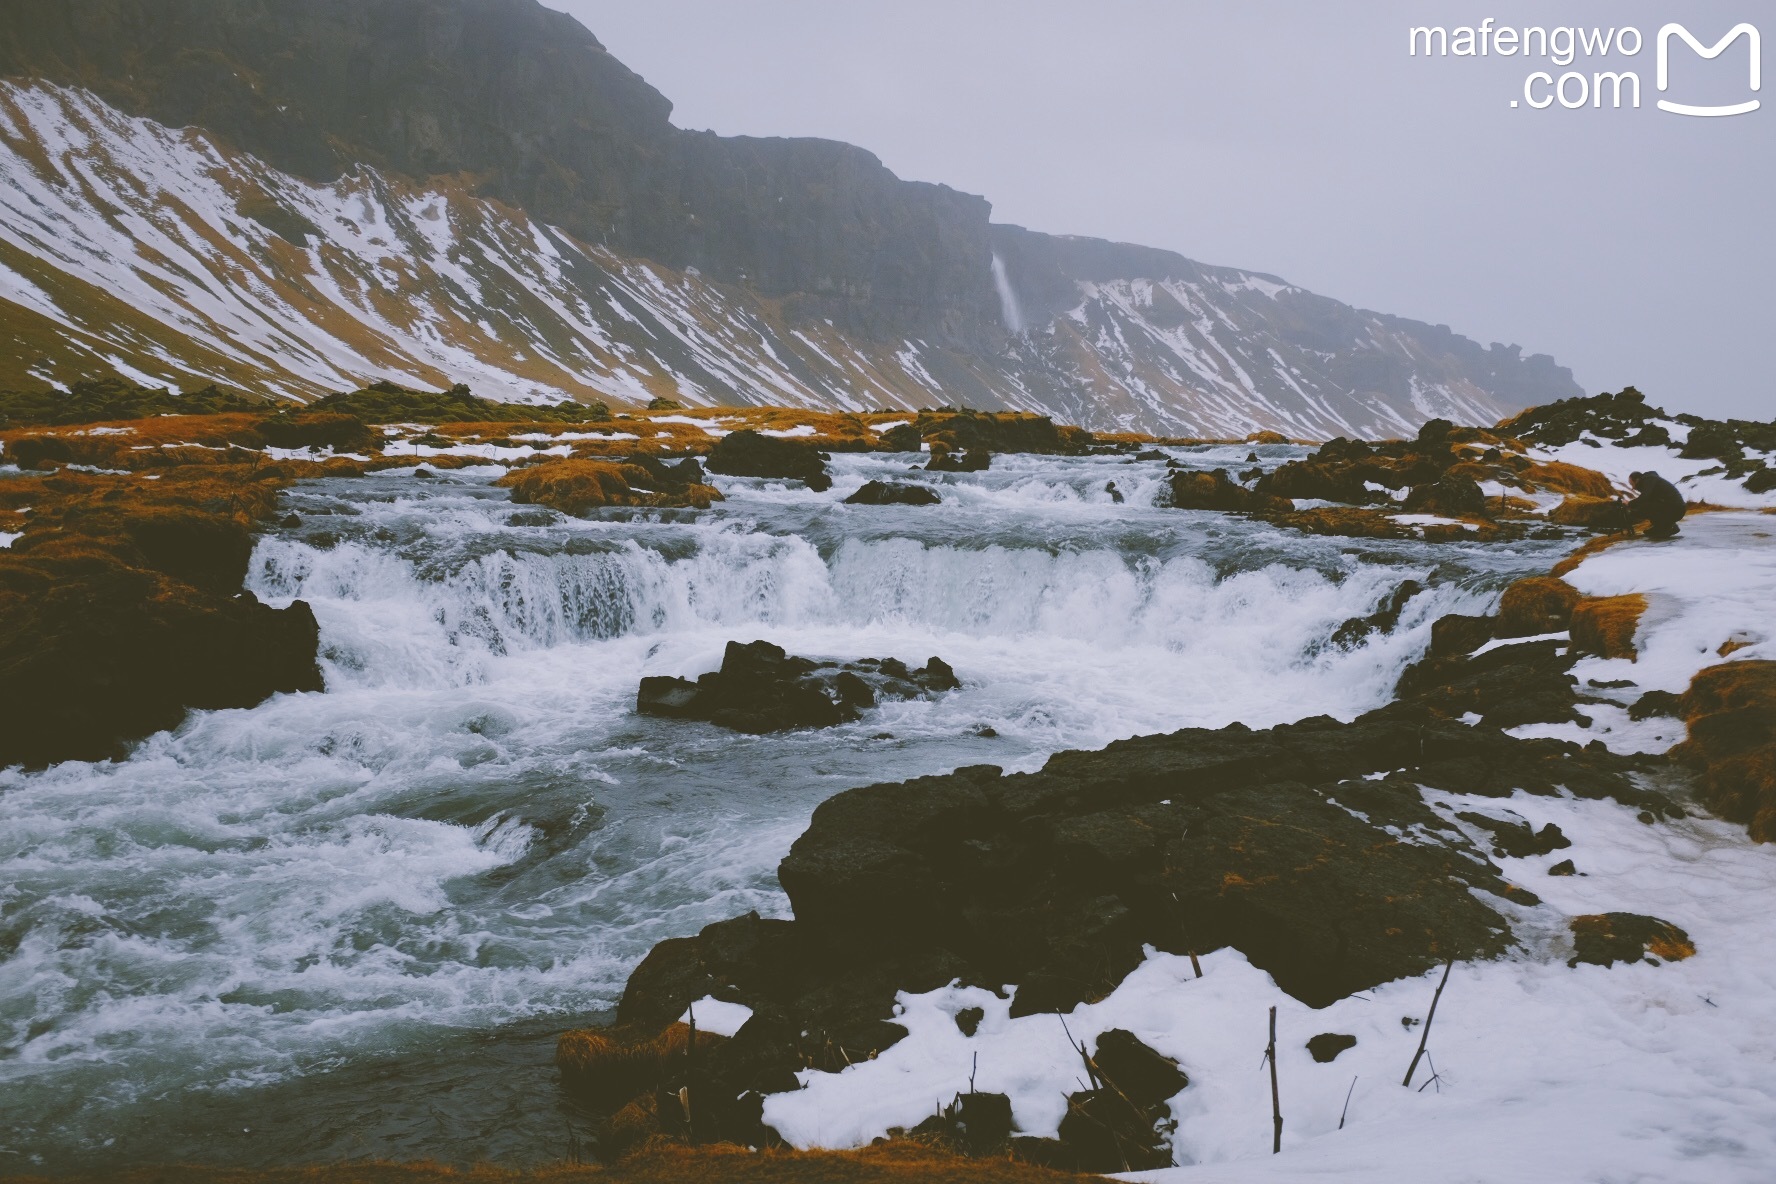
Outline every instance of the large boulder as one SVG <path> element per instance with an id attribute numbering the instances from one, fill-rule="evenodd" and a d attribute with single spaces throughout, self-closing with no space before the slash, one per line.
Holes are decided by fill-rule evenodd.
<path id="1" fill-rule="evenodd" d="M 905 699 L 952 690 L 960 685 L 951 667 L 934 656 L 924 668 L 912 669 L 896 659 L 866 659 L 852 663 L 821 662 L 788 655 L 783 649 L 762 640 L 747 644 L 729 642 L 721 668 L 693 680 L 655 676 L 642 679 L 637 698 L 638 713 L 671 718 L 704 720 L 734 730 L 757 733 L 832 726 L 857 719 L 862 711 L 885 699 Z"/>
<path id="2" fill-rule="evenodd" d="M 1245 512 L 1289 510 L 1293 504 L 1282 498 L 1249 490 L 1233 482 L 1225 470 L 1218 468 L 1208 472 L 1183 470 L 1174 471 L 1169 478 L 1171 504 L 1174 508 Z"/>
<path id="3" fill-rule="evenodd" d="M 825 455 L 812 445 L 802 441 L 765 435 L 757 431 L 746 429 L 731 433 L 717 442 L 705 461 L 710 472 L 732 476 L 799 480 L 816 493 L 830 488 L 832 482 L 825 465 Z"/>
<path id="4" fill-rule="evenodd" d="M 582 515 L 596 509 L 615 506 L 672 506 L 705 509 L 724 496 L 711 486 L 690 482 L 688 470 L 670 468 L 656 461 L 653 466 L 578 458 L 560 458 L 516 468 L 494 483 L 511 489 L 514 503 L 542 505 L 572 515 Z"/>
<path id="5" fill-rule="evenodd" d="M 201 589 L 71 539 L 0 561 L 0 720 L 0 765 L 38 766 L 62 760 L 98 760 L 122 757 L 134 740 L 179 725 L 187 710 L 252 707 L 274 693 L 322 689 L 317 660 L 319 629 L 310 607 L 299 600 L 282 611 L 259 603 L 249 592 L 232 595 Z"/>
<path id="6" fill-rule="evenodd" d="M 1427 513 L 1452 517 L 1481 516 L 1486 510 L 1485 496 L 1479 484 L 1471 478 L 1457 475 L 1445 475 L 1438 480 L 1413 487 L 1405 500 L 1404 509 L 1414 513 Z"/>
<path id="7" fill-rule="evenodd" d="M 942 497 L 930 486 L 896 482 L 869 481 L 844 500 L 846 504 L 879 506 L 895 504 L 917 506 L 941 504 Z"/>

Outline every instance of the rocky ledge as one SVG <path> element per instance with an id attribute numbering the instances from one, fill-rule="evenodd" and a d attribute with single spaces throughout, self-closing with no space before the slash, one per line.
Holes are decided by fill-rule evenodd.
<path id="1" fill-rule="evenodd" d="M 797 1088 L 798 1071 L 842 1069 L 899 1041 L 894 998 L 957 983 L 1013 992 L 1011 1015 L 1065 1011 L 1111 992 L 1151 948 L 1194 955 L 1232 946 L 1295 997 L 1315 1007 L 1452 960 L 1498 957 L 1513 945 L 1520 909 L 1540 903 L 1532 888 L 1512 882 L 1494 859 L 1572 846 L 1556 827 L 1529 828 L 1504 808 L 1443 808 L 1425 790 L 1502 799 L 1516 793 L 1617 799 L 1650 826 L 1685 812 L 1658 788 L 1664 758 L 1615 756 L 1600 745 L 1514 738 L 1501 727 L 1572 718 L 1586 695 L 1569 671 L 1585 644 L 1614 645 L 1605 629 L 1592 644 L 1561 637 L 1597 607 L 1558 580 L 1538 576 L 1508 589 L 1497 615 L 1440 619 L 1429 653 L 1402 677 L 1399 701 L 1347 723 L 1323 717 L 1258 731 L 1240 725 L 1124 740 L 1097 752 L 1060 752 L 1038 772 L 1009 775 L 993 766 L 843 792 L 823 804 L 778 870 L 794 919 L 740 916 L 657 946 L 629 978 L 614 1029 L 563 1038 L 563 1083 L 608 1115 L 612 1150 L 637 1137 L 679 1130 L 669 1094 L 690 1081 L 670 1058 L 651 1075 L 624 1077 L 625 1049 L 663 1038 L 693 1002 L 710 997 L 752 1009 L 731 1040 L 708 1040 L 696 1060 L 699 1135 L 770 1146 L 777 1135 L 762 1123 L 763 1095 Z M 1082 1084 L 1058 1141 L 1016 1138 L 996 1120 L 1004 1099 L 968 1094 L 937 1108 L 923 1132 L 965 1149 L 985 1130 L 992 1151 L 1094 1171 L 1163 1164 L 1164 1106 L 1132 1100 L 1139 1074 L 1164 1074 L 1145 1047 L 1113 1048 L 1136 1068 L 1106 1069 L 1082 1046 Z M 1695 949 L 1684 932 L 1656 918 L 1602 913 L 1572 920 L 1575 959 L 1599 963 L 1683 958 Z M 1695 711 L 1728 718 L 1710 755 L 1728 783 L 1741 785 L 1748 727 L 1737 712 L 1761 704 L 1762 684 L 1742 680 L 1692 704 Z M 1418 586 L 1406 583 L 1338 631 L 1337 645 L 1394 625 Z M 608 1044 L 608 1052 L 582 1056 L 592 1035 Z"/>
<path id="2" fill-rule="evenodd" d="M 672 677 L 644 677 L 636 699 L 639 714 L 706 721 L 738 731 L 757 733 L 832 726 L 853 721 L 883 700 L 909 699 L 956 689 L 960 684 L 952 668 L 933 656 L 923 668 L 913 669 L 894 658 L 871 658 L 849 663 L 822 662 L 788 655 L 783 649 L 762 640 L 747 644 L 729 642 L 721 668 L 692 680 Z"/>

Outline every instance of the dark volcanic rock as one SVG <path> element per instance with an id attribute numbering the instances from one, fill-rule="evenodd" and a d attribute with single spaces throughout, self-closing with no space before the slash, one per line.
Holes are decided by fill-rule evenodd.
<path id="1" fill-rule="evenodd" d="M 1161 1106 L 1189 1085 L 1189 1079 L 1174 1061 L 1148 1046 L 1125 1029 L 1112 1029 L 1100 1034 L 1092 1059 L 1097 1070 L 1105 1080 L 1138 1106 L 1148 1110 Z"/>
<path id="2" fill-rule="evenodd" d="M 639 713 L 674 718 L 706 720 L 738 731 L 758 733 L 834 725 L 852 720 L 884 698 L 909 698 L 951 690 L 960 685 L 949 665 L 934 656 L 925 667 L 914 671 L 896 659 L 867 659 L 849 664 L 825 663 L 787 655 L 781 648 L 761 640 L 748 644 L 729 642 L 721 669 L 695 680 L 655 676 L 642 679 L 636 704 Z"/>
<path id="3" fill-rule="evenodd" d="M 943 498 L 928 486 L 894 482 L 870 481 L 844 500 L 846 504 L 873 505 L 877 506 L 895 504 L 916 506 L 940 504 Z"/>
<path id="4" fill-rule="evenodd" d="M 1407 604 L 1425 589 L 1414 579 L 1403 582 L 1379 604 L 1368 616 L 1348 619 L 1336 630 L 1331 639 L 1333 644 L 1346 649 L 1353 648 L 1374 632 L 1389 633 L 1394 630 Z"/>
<path id="5" fill-rule="evenodd" d="M 976 448 L 955 452 L 940 442 L 933 442 L 930 452 L 930 459 L 926 467 L 929 471 L 946 472 L 981 472 L 991 469 L 991 454 L 984 450 Z"/>
<path id="6" fill-rule="evenodd" d="M 1644 960 L 1678 961 L 1693 956 L 1696 951 L 1687 934 L 1676 926 L 1656 918 L 1631 913 L 1614 912 L 1574 917 L 1570 923 L 1574 938 L 1575 957 L 1570 960 L 1571 966 L 1586 963 L 1608 967 L 1619 961 L 1630 964 Z"/>
<path id="7" fill-rule="evenodd" d="M 1143 942 L 1174 950 L 1236 946 L 1298 998 L 1316 1004 L 1456 958 L 1497 954 L 1508 941 L 1508 925 L 1471 890 L 1530 901 L 1420 797 L 1420 784 L 1464 793 L 1571 792 L 1658 801 L 1626 782 L 1633 761 L 1555 741 L 1526 741 L 1437 719 L 1424 710 L 1395 706 L 1346 725 L 1316 719 L 1257 733 L 1237 726 L 1118 742 L 1100 753 L 1058 753 L 1041 772 L 1006 776 L 990 767 L 849 791 L 824 803 L 779 870 L 797 918 L 792 922 L 736 921 L 656 948 L 631 979 L 620 1009 L 624 1020 L 645 1023 L 677 1016 L 688 1002 L 718 987 L 792 1016 L 803 1031 L 851 1032 L 853 1053 L 879 1046 L 896 989 L 929 990 L 956 978 L 985 985 L 1020 984 L 1013 1011 L 1062 1010 L 1113 986 L 1140 960 Z M 1401 843 L 1382 826 L 1437 835 L 1436 842 Z"/>
<path id="8" fill-rule="evenodd" d="M 978 453 L 983 458 L 992 453 L 1076 454 L 1084 452 L 1092 442 L 1091 434 L 1075 427 L 1057 425 L 1051 417 L 1021 412 L 983 412 L 964 407 L 919 411 L 912 422 L 891 429 L 882 436 L 882 448 L 888 451 L 917 451 L 928 444 L 936 455 L 940 446 L 945 453 Z"/>
<path id="9" fill-rule="evenodd" d="M 1404 508 L 1407 512 L 1435 514 L 1454 517 L 1482 515 L 1485 510 L 1485 497 L 1478 483 L 1470 478 L 1458 476 L 1445 476 L 1437 481 L 1414 487 L 1405 499 Z"/>
<path id="10" fill-rule="evenodd" d="M 1332 1033 L 1321 1033 L 1309 1039 L 1306 1046 L 1314 1061 L 1318 1063 L 1331 1063 L 1344 1051 L 1355 1046 L 1358 1042 L 1356 1037 L 1348 1034 Z"/>
<path id="11" fill-rule="evenodd" d="M 1172 473 L 1169 480 L 1172 506 L 1181 509 L 1233 511 L 1291 510 L 1292 504 L 1282 498 L 1254 492 L 1234 483 L 1222 468 L 1206 472 L 1180 470 Z"/>
<path id="12" fill-rule="evenodd" d="M 1527 823 L 1502 820 L 1471 811 L 1458 813 L 1457 817 L 1492 833 L 1494 855 L 1523 858 L 1567 848 L 1572 845 L 1557 825 L 1550 823 L 1537 831 Z"/>
<path id="13" fill-rule="evenodd" d="M 710 472 L 735 476 L 800 480 L 817 492 L 830 488 L 832 481 L 826 470 L 824 454 L 807 442 L 770 436 L 749 429 L 734 432 L 718 441 L 707 457 L 706 463 Z"/>
<path id="14" fill-rule="evenodd" d="M 123 756 L 130 742 L 179 724 L 187 710 L 254 706 L 274 693 L 322 689 L 317 660 L 319 627 L 307 603 L 298 601 L 282 611 L 259 603 L 249 592 L 233 596 L 200 589 L 97 553 L 66 559 L 47 547 L 0 565 L 0 617 L 9 627 L 0 641 L 0 766 L 19 763 L 34 767 L 60 760 L 102 760 Z M 228 560 L 207 562 L 182 552 L 174 564 L 209 582 Z"/>

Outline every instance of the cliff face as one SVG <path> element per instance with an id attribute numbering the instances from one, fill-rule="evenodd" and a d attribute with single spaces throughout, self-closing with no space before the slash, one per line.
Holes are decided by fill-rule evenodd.
<path id="1" fill-rule="evenodd" d="M 89 88 L 119 109 L 174 127 L 194 126 L 298 178 L 331 183 L 359 162 L 410 177 L 465 176 L 478 194 L 518 207 L 588 243 L 749 286 L 767 298 L 788 298 L 801 319 L 828 319 L 878 337 L 918 336 L 973 343 L 995 322 L 985 200 L 938 186 L 902 182 L 863 149 L 830 141 L 717 137 L 673 128 L 670 102 L 616 59 L 574 19 L 529 0 L 9 0 L 0 73 Z"/>
<path id="2" fill-rule="evenodd" d="M 1198 264 L 1169 252 L 991 225 L 985 199 L 897 178 L 863 149 L 828 141 L 720 137 L 673 128 L 670 104 L 571 19 L 529 0 L 9 0 L 0 40 L 0 77 L 6 77 L 0 163 L 17 184 L 0 198 L 0 333 L 16 357 L 0 366 L 0 385 L 63 382 L 115 372 L 188 386 L 193 379 L 268 383 L 302 396 L 368 380 L 467 381 L 494 398 L 669 395 L 691 401 L 913 406 L 952 403 L 1037 410 L 1093 427 L 1210 435 L 1269 428 L 1303 436 L 1397 434 L 1434 415 L 1479 422 L 1580 391 L 1551 359 L 1480 347 L 1443 329 L 1349 308 L 1268 277 Z"/>

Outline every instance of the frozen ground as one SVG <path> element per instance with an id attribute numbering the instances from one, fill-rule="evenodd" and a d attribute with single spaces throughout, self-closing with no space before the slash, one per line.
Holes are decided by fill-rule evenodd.
<path id="1" fill-rule="evenodd" d="M 1306 1181 L 1417 1184 L 1427 1181 L 1765 1184 L 1776 1175 L 1776 847 L 1751 843 L 1741 828 L 1701 816 L 1650 826 L 1616 803 L 1519 795 L 1505 802 L 1433 795 L 1440 811 L 1508 809 L 1536 827 L 1556 822 L 1574 846 L 1545 856 L 1499 860 L 1509 876 L 1544 899 L 1513 917 L 1521 947 L 1505 960 L 1455 967 L 1413 1087 L 1402 1086 L 1439 973 L 1386 985 L 1315 1011 L 1293 1000 L 1231 949 L 1205 957 L 1200 981 L 1185 958 L 1155 953 L 1108 998 L 1070 1012 L 1065 1025 L 1087 1043 L 1118 1026 L 1179 1061 L 1193 1083 L 1173 1100 L 1176 1167 L 1130 1178 L 1173 1184 Z M 974 1089 L 1008 1094 L 1023 1133 L 1052 1136 L 1082 1072 L 1057 1016 L 1008 1017 L 1009 1001 L 985 990 L 952 988 L 901 999 L 910 1036 L 876 1060 L 838 1074 L 804 1073 L 805 1089 L 767 1099 L 766 1119 L 798 1146 L 852 1146 L 921 1120 L 974 1080 Z M 1682 690 L 1700 667 L 1725 660 L 1770 656 L 1776 611 L 1776 518 L 1751 512 L 1693 516 L 1674 542 L 1628 541 L 1588 559 L 1567 578 L 1588 595 L 1647 594 L 1638 661 L 1585 659 L 1575 672 L 1582 682 L 1628 680 L 1624 703 L 1648 689 Z M 1698 953 L 1677 963 L 1570 967 L 1569 917 L 1609 910 L 1655 915 L 1688 931 Z M 1620 751 L 1661 751 L 1682 737 L 1682 724 L 1664 718 L 1631 724 L 1624 709 L 1598 706 L 1593 728 L 1539 726 L 1519 732 L 1602 740 Z M 1261 1065 L 1268 1007 L 1279 1008 L 1279 1058 L 1285 1127 L 1282 1154 L 1270 1155 L 1269 1080 Z M 1315 1064 L 1304 1043 L 1320 1032 L 1350 1033 L 1359 1043 L 1329 1064 Z M 955 1013 L 980 1006 L 987 1015 L 972 1039 L 956 1028 Z M 1550 878 L 1548 867 L 1570 857 L 1581 874 Z"/>

